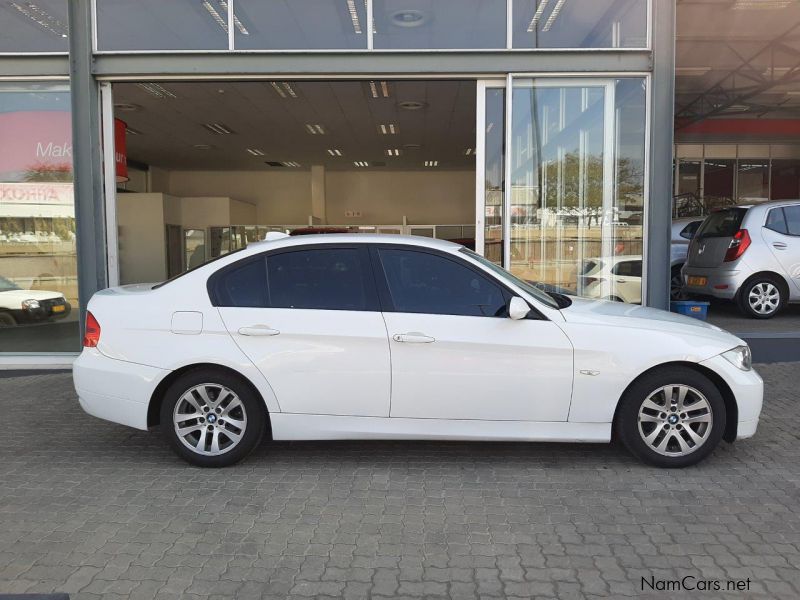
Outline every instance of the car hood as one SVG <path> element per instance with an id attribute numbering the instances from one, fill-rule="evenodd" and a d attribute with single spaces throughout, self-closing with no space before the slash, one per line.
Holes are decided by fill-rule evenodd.
<path id="1" fill-rule="evenodd" d="M 30 299 L 39 300 L 43 300 L 60 298 L 64 295 L 60 292 L 41 290 L 35 290 L 18 289 L 12 290 L 0 291 L 0 302 L 15 301 L 21 301 Z"/>
<path id="2" fill-rule="evenodd" d="M 580 323 L 590 325 L 605 325 L 655 331 L 661 331 L 686 337 L 700 337 L 718 342 L 723 350 L 746 344 L 740 338 L 712 324 L 696 319 L 663 310 L 618 302 L 571 297 L 572 304 L 560 311 L 567 323 Z"/>

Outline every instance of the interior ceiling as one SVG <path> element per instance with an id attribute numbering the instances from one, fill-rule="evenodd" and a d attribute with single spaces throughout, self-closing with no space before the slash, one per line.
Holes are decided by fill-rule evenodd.
<path id="1" fill-rule="evenodd" d="M 742 118 L 800 118 L 800 3 L 796 0 L 677 0 L 676 76 L 676 116 L 695 121 L 709 117 Z"/>
<path id="2" fill-rule="evenodd" d="M 366 161 L 371 169 L 429 169 L 424 161 L 437 161 L 436 169 L 474 169 L 476 85 L 474 81 L 402 81 L 381 82 L 360 81 L 254 82 L 194 82 L 118 83 L 113 86 L 115 115 L 125 121 L 129 129 L 126 140 L 129 160 L 169 169 L 200 170 L 290 170 L 318 165 L 334 170 L 356 170 L 355 161 Z M 221 124 L 233 133 L 220 135 L 208 130 L 203 124 Z M 396 134 L 380 134 L 380 126 L 394 124 Z M 296 163 L 301 166 L 268 166 L 267 162 Z M 309 133 L 308 126 L 321 126 L 324 133 Z M 418 103 L 413 111 L 402 107 L 407 102 Z M 341 151 L 341 156 L 331 156 L 328 149 Z M 399 150 L 400 156 L 388 155 L 387 150 Z M 248 149 L 264 154 L 254 156 Z"/>

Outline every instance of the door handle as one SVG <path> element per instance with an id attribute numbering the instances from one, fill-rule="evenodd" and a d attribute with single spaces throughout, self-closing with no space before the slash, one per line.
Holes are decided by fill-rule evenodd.
<path id="1" fill-rule="evenodd" d="M 435 338 L 426 335 L 418 332 L 411 332 L 403 334 L 395 334 L 392 339 L 397 342 L 416 343 L 431 343 L 435 341 Z"/>
<path id="2" fill-rule="evenodd" d="M 781 250 L 785 250 L 787 248 L 787 244 L 782 242 L 775 242 L 772 244 L 774 248 Z"/>
<path id="3" fill-rule="evenodd" d="M 623 279 L 615 279 L 616 283 L 620 283 L 621 284 L 625 283 L 625 280 Z"/>
<path id="4" fill-rule="evenodd" d="M 269 327 L 265 325 L 252 325 L 254 326 L 242 327 L 238 329 L 238 333 L 245 336 L 273 336 L 278 335 L 280 331 Z"/>

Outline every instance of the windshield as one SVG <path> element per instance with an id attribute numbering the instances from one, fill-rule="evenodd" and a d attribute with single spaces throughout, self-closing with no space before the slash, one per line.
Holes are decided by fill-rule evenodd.
<path id="1" fill-rule="evenodd" d="M 742 222 L 747 209 L 738 207 L 736 208 L 730 208 L 711 213 L 703 222 L 699 228 L 696 235 L 698 238 L 721 237 L 731 237 L 738 231 Z"/>
<path id="2" fill-rule="evenodd" d="M 522 280 L 511 274 L 511 273 L 471 250 L 464 248 L 459 250 L 488 268 L 502 279 L 515 285 L 541 302 L 551 308 L 559 309 L 559 305 L 554 298 L 545 292 L 526 281 Z"/>
<path id="3" fill-rule="evenodd" d="M 19 290 L 20 288 L 15 284 L 9 280 L 4 277 L 0 276 L 0 291 L 6 291 Z"/>

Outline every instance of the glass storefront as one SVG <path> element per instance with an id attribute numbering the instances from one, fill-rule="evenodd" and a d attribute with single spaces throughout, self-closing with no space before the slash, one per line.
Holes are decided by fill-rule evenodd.
<path id="1" fill-rule="evenodd" d="M 77 271 L 74 198 L 73 193 L 70 97 L 67 85 L 36 83 L 0 83 L 0 352 L 70 352 L 79 350 Z"/>

